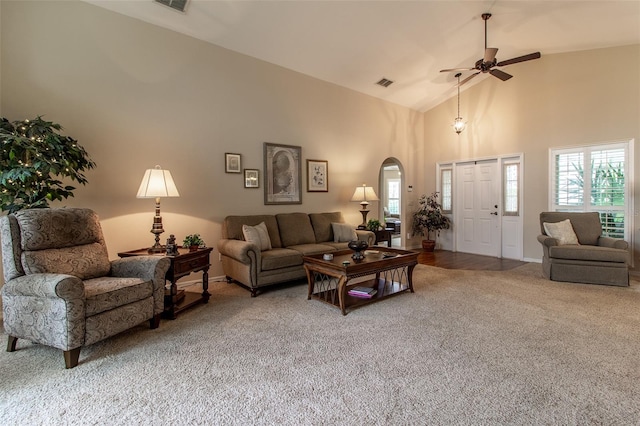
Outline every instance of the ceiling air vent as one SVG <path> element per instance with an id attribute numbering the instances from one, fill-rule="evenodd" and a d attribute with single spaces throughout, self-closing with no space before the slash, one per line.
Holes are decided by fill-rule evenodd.
<path id="1" fill-rule="evenodd" d="M 185 12 L 186 7 L 189 0 L 153 0 L 156 2 L 169 7 L 173 9 L 181 12 Z"/>
<path id="2" fill-rule="evenodd" d="M 385 78 L 381 78 L 376 84 L 381 86 L 386 87 L 390 86 L 390 85 L 394 82 Z"/>

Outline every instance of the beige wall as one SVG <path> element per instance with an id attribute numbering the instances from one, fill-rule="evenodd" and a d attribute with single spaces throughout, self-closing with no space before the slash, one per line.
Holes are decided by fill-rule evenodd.
<path id="1" fill-rule="evenodd" d="M 186 233 L 200 232 L 209 246 L 214 246 L 220 235 L 220 223 L 226 215 L 257 213 L 343 211 L 348 222 L 358 224 L 361 220 L 358 203 L 348 202 L 356 186 L 364 183 L 377 188 L 380 164 L 389 156 L 399 158 L 409 175 L 422 175 L 421 146 L 423 135 L 422 114 L 321 81 L 90 5 L 77 2 L 22 2 L 2 1 L 2 95 L 0 100 L 3 116 L 13 120 L 43 115 L 45 119 L 58 122 L 85 147 L 99 167 L 87 174 L 89 184 L 76 190 L 76 196 L 61 205 L 87 206 L 99 212 L 112 259 L 117 252 L 150 245 L 154 201 L 134 198 L 144 170 L 158 164 L 172 172 L 181 196 L 162 200 L 164 225 L 163 244 L 171 232 L 181 240 Z M 224 152 L 241 153 L 243 167 L 263 170 L 263 141 L 301 146 L 303 159 L 329 160 L 329 193 L 307 193 L 303 177 L 302 205 L 264 206 L 262 181 L 259 189 L 244 189 L 242 174 L 224 174 Z M 223 275 L 215 251 L 210 276 Z M 371 211 L 378 211 L 377 203 L 371 203 Z"/>
<path id="2" fill-rule="evenodd" d="M 469 121 L 467 129 L 457 136 L 450 125 L 456 116 L 457 105 L 454 89 L 450 100 L 425 113 L 425 139 L 428 152 L 425 165 L 430 171 L 437 162 L 487 157 L 524 152 L 524 258 L 541 259 L 542 251 L 536 237 L 539 232 L 538 214 L 548 209 L 548 160 L 549 148 L 598 143 L 620 140 L 640 139 L 640 45 L 629 46 L 554 55 L 543 55 L 541 59 L 509 66 L 504 69 L 515 76 L 506 83 L 490 76 L 477 76 L 484 81 L 461 92 L 461 116 Z M 639 207 L 636 202 L 634 213 L 635 264 L 640 266 L 640 226 Z M 634 200 L 640 199 L 640 187 L 637 183 L 640 175 L 640 146 L 636 146 L 634 164 L 636 180 Z M 427 186 L 435 186 L 435 173 L 428 173 Z"/>

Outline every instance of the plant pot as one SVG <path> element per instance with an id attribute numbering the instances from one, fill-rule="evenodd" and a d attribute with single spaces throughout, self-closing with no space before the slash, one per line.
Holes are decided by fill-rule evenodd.
<path id="1" fill-rule="evenodd" d="M 422 246 L 423 250 L 428 252 L 432 252 L 434 251 L 436 242 L 433 240 L 422 240 Z"/>
<path id="2" fill-rule="evenodd" d="M 189 250 L 190 252 L 194 252 L 198 250 L 199 246 L 197 245 L 191 245 L 193 246 L 189 246 Z"/>

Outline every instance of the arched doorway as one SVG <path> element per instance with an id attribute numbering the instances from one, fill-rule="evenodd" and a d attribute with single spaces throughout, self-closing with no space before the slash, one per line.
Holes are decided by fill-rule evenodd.
<path id="1" fill-rule="evenodd" d="M 391 242 L 390 246 L 398 248 L 404 247 L 404 242 L 403 233 L 406 228 L 406 222 L 403 226 L 404 207 L 402 197 L 402 190 L 404 186 L 404 175 L 402 165 L 398 159 L 391 157 L 385 159 L 380 168 L 379 181 L 379 187 L 380 209 L 379 213 L 380 221 L 391 233 Z"/>

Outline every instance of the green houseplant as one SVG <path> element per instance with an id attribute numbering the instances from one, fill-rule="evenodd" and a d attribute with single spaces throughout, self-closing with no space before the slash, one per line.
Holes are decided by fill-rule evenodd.
<path id="1" fill-rule="evenodd" d="M 439 192 L 433 192 L 430 196 L 423 195 L 418 199 L 419 207 L 413 214 L 412 231 L 412 235 L 421 235 L 427 239 L 422 242 L 424 250 L 432 251 L 435 247 L 435 241 L 430 238 L 432 233 L 439 235 L 440 230 L 451 228 L 451 222 L 449 218 L 443 214 L 441 205 L 438 201 Z"/>
<path id="2" fill-rule="evenodd" d="M 380 229 L 381 225 L 380 221 L 376 219 L 372 219 L 368 220 L 366 227 L 367 230 L 374 232 L 378 231 Z"/>
<path id="3" fill-rule="evenodd" d="M 65 199 L 73 195 L 75 187 L 64 184 L 62 179 L 69 179 L 84 185 L 87 181 L 84 172 L 95 167 L 84 148 L 73 138 L 59 134 L 62 128 L 59 124 L 46 121 L 39 116 L 35 119 L 11 122 L 5 118 L 0 118 L 0 209 L 12 213 L 22 209 L 48 207 L 51 201 Z"/>
<path id="4" fill-rule="evenodd" d="M 183 241 L 183 247 L 188 247 L 191 251 L 195 251 L 199 247 L 204 246 L 204 241 L 201 237 L 200 234 L 190 234 L 185 237 Z"/>

